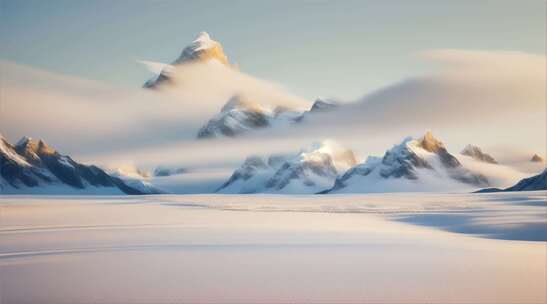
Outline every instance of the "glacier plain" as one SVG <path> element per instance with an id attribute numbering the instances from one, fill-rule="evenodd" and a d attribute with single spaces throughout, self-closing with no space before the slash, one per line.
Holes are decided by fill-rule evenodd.
<path id="1" fill-rule="evenodd" d="M 382 303 L 428 302 L 443 303 L 542 303 L 546 301 L 547 269 L 547 191 L 473 194 L 461 193 L 418 193 L 318 195 L 194 195 L 108 196 L 0 196 L 0 303 L 177 303 L 181 302 L 222 303 L 293 302 Z"/>

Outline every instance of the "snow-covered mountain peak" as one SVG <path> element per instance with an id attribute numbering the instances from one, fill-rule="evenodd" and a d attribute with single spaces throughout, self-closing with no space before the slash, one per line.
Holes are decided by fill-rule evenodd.
<path id="1" fill-rule="evenodd" d="M 355 165 L 356 161 L 353 152 L 340 146 L 332 141 L 322 141 L 314 144 L 293 154 L 275 155 L 265 158 L 254 156 L 248 157 L 240 167 L 235 171 L 227 182 L 220 187 L 219 191 L 227 193 L 252 193 L 256 192 L 279 193 L 314 193 L 331 188 L 337 177 L 347 169 Z"/>
<path id="2" fill-rule="evenodd" d="M 211 138 L 225 136 L 233 137 L 249 130 L 266 127 L 270 125 L 270 121 L 273 117 L 273 116 L 270 110 L 248 100 L 244 98 L 240 95 L 236 95 L 231 98 L 223 107 L 220 112 L 207 122 L 198 132 L 197 138 Z"/>
<path id="3" fill-rule="evenodd" d="M 40 155 L 53 155 L 58 152 L 52 148 L 43 141 L 39 139 L 35 139 L 30 137 L 25 136 L 20 139 L 17 143 L 15 147 L 16 151 L 20 154 L 25 155 L 25 157 L 37 158 L 39 154 Z"/>
<path id="4" fill-rule="evenodd" d="M 426 157 L 428 155 L 432 153 L 435 154 L 446 150 L 443 143 L 439 140 L 434 137 L 431 132 L 427 132 L 424 136 L 418 139 L 409 136 L 403 139 L 401 143 L 394 145 L 391 149 L 387 150 L 383 158 L 383 163 L 392 163 L 401 160 L 407 160 L 416 156 Z M 372 159 L 377 160 L 377 156 Z"/>
<path id="5" fill-rule="evenodd" d="M 182 53 L 178 59 L 173 64 L 179 64 L 184 63 L 190 61 L 200 60 L 201 61 L 216 60 L 224 64 L 229 65 L 229 61 L 227 57 L 224 53 L 222 46 L 219 42 L 213 40 L 207 32 L 200 32 L 197 36 L 193 42 L 189 45 L 183 49 Z"/>
<path id="6" fill-rule="evenodd" d="M 352 150 L 347 149 L 343 147 L 334 141 L 330 140 L 325 140 L 313 143 L 309 148 L 305 149 L 300 153 L 298 157 L 303 161 L 316 162 L 320 162 L 324 161 L 325 155 L 328 155 L 336 169 L 337 173 L 343 172 L 352 167 L 356 165 L 357 162 L 354 154 Z"/>
<path id="7" fill-rule="evenodd" d="M 197 35 L 195 39 L 192 43 L 195 47 L 194 50 L 197 51 L 213 47 L 216 41 L 213 41 L 210 37 L 210 35 L 206 32 L 202 31 Z"/>
<path id="8" fill-rule="evenodd" d="M 418 142 L 417 146 L 423 150 L 427 152 L 432 153 L 437 156 L 442 165 L 447 168 L 456 168 L 461 166 L 460 162 L 451 154 L 447 150 L 444 145 L 441 141 L 434 137 L 429 130 Z M 414 153 L 415 152 L 420 155 L 420 150 L 414 149 Z M 410 143 L 415 144 L 411 141 Z"/>
<path id="9" fill-rule="evenodd" d="M 289 107 L 285 105 L 266 104 L 249 98 L 242 94 L 235 94 L 225 103 L 220 112 L 207 122 L 198 132 L 198 138 L 206 138 L 227 136 L 232 137 L 248 131 L 268 127 L 273 127 L 286 126 L 295 123 L 301 123 L 307 117 L 319 113 L 332 110 L 339 106 L 337 103 L 318 99 L 313 105 L 310 110 L 306 110 L 296 107 Z"/>
<path id="10" fill-rule="evenodd" d="M 184 48 L 181 54 L 171 65 L 167 65 L 162 69 L 160 73 L 144 83 L 143 87 L 148 88 L 154 88 L 170 79 L 170 74 L 174 72 L 177 65 L 193 62 L 205 62 L 213 60 L 225 65 L 230 66 L 228 58 L 225 54 L 222 45 L 218 42 L 212 39 L 207 32 L 200 32 L 192 42 Z"/>
<path id="11" fill-rule="evenodd" d="M 156 189 L 139 187 L 139 183 L 128 184 L 121 179 L 108 174 L 98 167 L 85 165 L 77 162 L 67 155 L 62 155 L 41 140 L 36 140 L 29 137 L 25 137 L 19 141 L 15 147 L 10 144 L 4 138 L 0 137 L 0 193 L 87 193 L 96 193 L 104 191 L 111 194 L 118 194 L 122 193 L 133 194 L 156 193 Z"/>
<path id="12" fill-rule="evenodd" d="M 30 166 L 30 165 L 22 156 L 18 154 L 13 146 L 0 134 L 0 165 L 3 165 L 10 162 L 14 162 L 16 164 L 20 166 Z"/>
<path id="13" fill-rule="evenodd" d="M 425 150 L 429 152 L 435 153 L 439 151 L 440 150 L 445 148 L 443 143 L 434 137 L 432 133 L 429 130 L 419 141 L 419 146 L 423 148 Z"/>
<path id="14" fill-rule="evenodd" d="M 226 136 L 230 137 L 237 136 L 245 132 L 262 128 L 279 125 L 285 125 L 296 122 L 301 115 L 297 110 L 281 106 L 273 107 L 270 105 L 264 105 L 241 94 L 236 94 L 229 99 L 221 109 L 221 111 L 208 121 L 198 132 L 197 138 L 210 138 Z"/>
<path id="15" fill-rule="evenodd" d="M 338 178 L 333 189 L 326 192 L 362 192 L 385 191 L 424 191 L 425 189 L 438 187 L 443 189 L 456 188 L 460 185 L 465 184 L 473 186 L 481 186 L 488 185 L 488 180 L 480 174 L 474 173 L 463 167 L 459 161 L 447 151 L 442 142 L 436 138 L 428 131 L 422 138 L 418 139 L 407 137 L 399 144 L 386 151 L 383 157 L 369 157 L 365 163 L 357 165 L 350 169 L 342 176 Z"/>
<path id="16" fill-rule="evenodd" d="M 382 166 L 380 166 L 380 175 L 385 178 L 392 177 L 398 178 L 403 177 L 410 179 L 417 179 L 415 168 L 431 168 L 431 165 L 427 162 L 426 158 L 428 151 L 422 147 L 422 140 L 416 140 L 410 137 L 407 137 L 399 144 L 386 151 L 381 161 Z M 365 164 L 368 167 L 375 166 L 379 159 L 374 157 L 373 158 L 369 158 Z"/>
<path id="17" fill-rule="evenodd" d="M 37 147 L 38 142 L 39 141 L 37 141 L 31 137 L 25 136 L 24 136 L 16 143 L 15 147 L 17 147 L 26 146 L 30 144 L 35 144 Z"/>

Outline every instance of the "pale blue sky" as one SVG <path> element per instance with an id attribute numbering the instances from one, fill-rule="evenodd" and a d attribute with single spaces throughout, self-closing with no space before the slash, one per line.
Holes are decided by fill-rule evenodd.
<path id="1" fill-rule="evenodd" d="M 231 61 L 239 64 L 242 71 L 280 83 L 295 93 L 310 99 L 321 96 L 355 99 L 374 89 L 412 75 L 420 74 L 433 68 L 432 64 L 420 60 L 412 55 L 424 50 L 439 48 L 450 48 L 492 50 L 513 50 L 545 54 L 545 4 L 544 0 L 510 1 L 364 1 L 141 1 L 137 0 L 119 1 L 51 1 L 0 0 L 0 59 L 29 65 L 52 71 L 125 86 L 138 87 L 151 75 L 136 59 L 171 62 L 200 30 L 209 32 L 213 39 L 220 41 Z"/>

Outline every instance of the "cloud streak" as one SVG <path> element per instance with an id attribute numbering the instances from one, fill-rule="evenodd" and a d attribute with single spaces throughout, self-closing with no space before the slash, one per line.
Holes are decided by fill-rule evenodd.
<path id="1" fill-rule="evenodd" d="M 230 97 L 237 93 L 243 93 L 259 103 L 272 105 L 307 106 L 307 101 L 291 95 L 277 85 L 257 79 L 233 69 L 218 64 L 198 64 L 179 66 L 171 74 L 177 86 L 169 88 L 165 87 L 155 90 L 112 87 L 102 83 L 55 74 L 16 64 L 1 62 L 0 67 L 2 71 L 0 114 L 2 118 L 0 127 L 2 132 L 13 141 L 25 135 L 43 138 L 54 146 L 69 153 L 85 154 L 104 153 L 169 145 L 175 142 L 193 141 L 199 128 L 218 111 Z"/>
<path id="2" fill-rule="evenodd" d="M 9 63 L 0 63 L 3 74 L 1 84 L 0 131 L 13 141 L 24 135 L 43 138 L 61 150 L 94 162 L 111 163 L 131 161 L 138 165 L 177 164 L 204 166 L 235 166 L 250 154 L 267 154 L 286 151 L 293 151 L 314 141 L 331 138 L 354 150 L 359 158 L 363 159 L 370 155 L 379 155 L 406 136 L 420 136 L 427 130 L 431 130 L 448 145 L 449 150 L 457 152 L 468 143 L 477 144 L 484 148 L 504 146 L 519 147 L 519 151 L 545 152 L 545 56 L 513 52 L 498 52 L 451 50 L 435 50 L 422 53 L 418 57 L 440 62 L 439 71 L 428 75 L 409 78 L 378 90 L 353 103 L 344 104 L 339 110 L 307 117 L 303 123 L 294 126 L 263 130 L 232 139 L 196 141 L 195 136 L 199 128 L 218 111 L 234 93 L 243 94 L 260 104 L 270 106 L 283 105 L 305 109 L 310 102 L 290 94 L 282 87 L 219 64 L 190 64 L 177 67 L 171 76 L 176 86 L 162 87 L 156 90 L 134 89 L 122 89 L 95 82 L 59 75 Z"/>

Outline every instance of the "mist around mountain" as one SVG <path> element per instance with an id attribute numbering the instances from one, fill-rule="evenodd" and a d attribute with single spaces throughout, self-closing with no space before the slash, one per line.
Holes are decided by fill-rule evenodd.
<path id="1" fill-rule="evenodd" d="M 374 192 L 387 192 L 444 191 L 489 185 L 489 181 L 484 175 L 472 171 L 464 167 L 456 157 L 449 153 L 443 143 L 434 137 L 431 132 L 427 132 L 424 136 L 418 139 L 406 138 L 401 143 L 386 151 L 383 157 L 369 156 L 365 162 L 354 167 L 338 178 L 334 186 L 323 193 L 351 193 Z"/>
<path id="2" fill-rule="evenodd" d="M 400 143 L 387 150 L 382 157 L 368 156 L 364 162 L 358 162 L 362 158 L 349 148 L 344 147 L 332 140 L 318 142 L 291 153 L 274 153 L 266 156 L 250 155 L 231 174 L 197 168 L 189 169 L 178 166 L 157 166 L 152 172 L 134 167 L 111 168 L 104 170 L 96 166 L 90 166 L 75 162 L 71 157 L 60 154 L 42 141 L 24 137 L 14 147 L 2 138 L 1 160 L 2 176 L 0 183 L 2 193 L 54 193 L 111 194 L 115 193 L 136 194 L 169 193 L 273 193 L 288 194 L 398 192 L 470 191 L 491 186 L 506 185 L 512 176 L 524 176 L 505 164 L 486 162 L 471 155 L 455 156 L 448 151 L 445 144 L 428 132 L 420 138 L 407 137 Z M 542 190 L 536 183 L 527 182 L 503 191 Z M 487 188 L 483 192 L 502 191 L 498 188 Z"/>
<path id="3" fill-rule="evenodd" d="M 486 188 L 475 192 L 479 193 L 502 192 L 527 191 L 532 191 L 547 190 L 547 167 L 541 173 L 521 180 L 513 186 L 502 189 L 498 188 Z"/>
<path id="4" fill-rule="evenodd" d="M 341 146 L 331 141 L 325 141 L 313 144 L 297 153 L 285 155 L 272 155 L 266 158 L 258 156 L 249 156 L 244 162 L 217 191 L 221 193 L 275 193 L 312 194 L 332 187 L 338 175 L 356 164 L 356 159 L 352 151 Z"/>
<path id="5" fill-rule="evenodd" d="M 497 161 L 490 155 L 482 151 L 479 147 L 472 145 L 468 144 L 460 153 L 460 154 L 472 157 L 474 159 L 488 163 L 497 164 Z"/>
<path id="6" fill-rule="evenodd" d="M 542 163 L 546 161 L 542 158 L 542 157 L 537 154 L 535 154 L 531 157 L 530 161 L 536 163 Z"/>
<path id="7" fill-rule="evenodd" d="M 200 33 L 171 64 L 157 64 L 158 72 L 147 88 L 123 89 L 9 63 L 1 63 L 6 76 L 2 83 L 3 101 L 2 132 L 12 139 L 33 133 L 88 163 L 111 167 L 130 161 L 151 172 L 160 165 L 168 164 L 170 169 L 193 168 L 188 172 L 180 173 L 175 170 L 163 170 L 159 176 L 114 171 L 106 173 L 123 179 L 132 178 L 134 182 L 159 183 L 178 193 L 190 184 L 198 191 L 211 192 L 223 185 L 248 156 L 257 155 L 267 164 L 269 157 L 275 155 L 292 155 L 310 143 L 329 138 L 352 151 L 358 160 L 370 158 L 355 166 L 351 180 L 368 170 L 375 171 L 354 191 L 406 191 L 469 190 L 489 186 L 504 188 L 530 174 L 542 169 L 539 155 L 531 159 L 544 137 L 536 124 L 544 119 L 541 115 L 544 82 L 540 81 L 544 71 L 537 68 L 545 60 L 540 56 L 519 53 L 448 50 L 426 52 L 427 59 L 446 62 L 439 73 L 410 78 L 379 89 L 354 102 L 323 98 L 312 102 L 291 94 L 282 86 L 245 74 L 229 60 L 222 45 L 206 33 Z M 391 151 L 388 156 L 380 157 L 387 147 L 411 134 L 420 134 L 429 128 L 446 140 L 446 147 L 423 147 L 416 145 Z M 337 170 L 335 177 L 321 183 L 306 175 L 290 180 L 289 185 L 309 179 L 308 184 L 333 185 L 348 173 Z M 519 67 L 514 74 L 492 71 L 501 61 Z M 521 159 L 508 155 L 515 142 L 526 156 Z M 499 138 L 476 126 L 487 126 L 503 131 L 504 136 Z M 478 146 L 468 146 L 459 154 L 449 153 L 471 141 L 465 134 L 473 134 L 472 142 Z M 354 186 L 348 185 L 331 191 L 349 191 Z M 290 187 L 284 186 L 277 190 L 273 186 L 268 191 L 289 191 Z M 272 178 L 279 168 L 268 168 Z M 319 192 L 331 190 L 327 187 L 317 186 Z M 475 110 L 477 106 L 493 111 Z M 306 185 L 306 192 L 316 190 Z M 414 158 L 407 150 L 419 156 Z"/>
<path id="8" fill-rule="evenodd" d="M 207 122 L 198 132 L 197 137 L 201 139 L 206 138 L 233 137 L 255 130 L 277 127 L 288 127 L 293 124 L 302 123 L 306 117 L 312 116 L 321 113 L 329 112 L 339 107 L 338 104 L 318 99 L 313 103 L 309 110 L 303 110 L 296 108 L 290 108 L 283 106 L 270 107 L 261 105 L 245 98 L 244 96 L 236 95 L 229 99 L 227 103 L 222 107 L 221 111 Z"/>
<path id="9" fill-rule="evenodd" d="M 332 110 L 338 106 L 337 102 L 318 99 L 307 109 L 301 104 L 295 104 L 286 96 L 281 96 L 274 98 L 273 102 L 263 100 L 265 96 L 261 96 L 255 92 L 236 91 L 234 95 L 230 96 L 219 112 L 207 121 L 197 132 L 197 138 L 233 137 L 253 130 L 278 126 L 284 126 L 302 121 L 305 115 Z M 197 65 L 210 66 L 210 70 L 204 73 L 211 74 L 216 74 L 221 71 L 237 74 L 237 68 L 231 64 L 220 43 L 212 39 L 208 33 L 200 32 L 193 42 L 184 48 L 180 56 L 173 63 L 165 65 L 158 74 L 144 84 L 143 88 L 156 89 L 161 88 L 174 91 L 183 89 L 181 83 L 185 83 L 188 76 L 192 77 L 192 70 L 184 71 L 188 66 Z M 212 78 L 209 85 L 215 86 L 219 83 Z M 237 77 L 226 75 L 229 81 L 234 81 Z M 202 77 L 201 73 L 195 72 L 195 77 Z M 149 65 L 154 63 L 145 62 Z M 182 78 L 181 82 L 176 80 Z"/>

